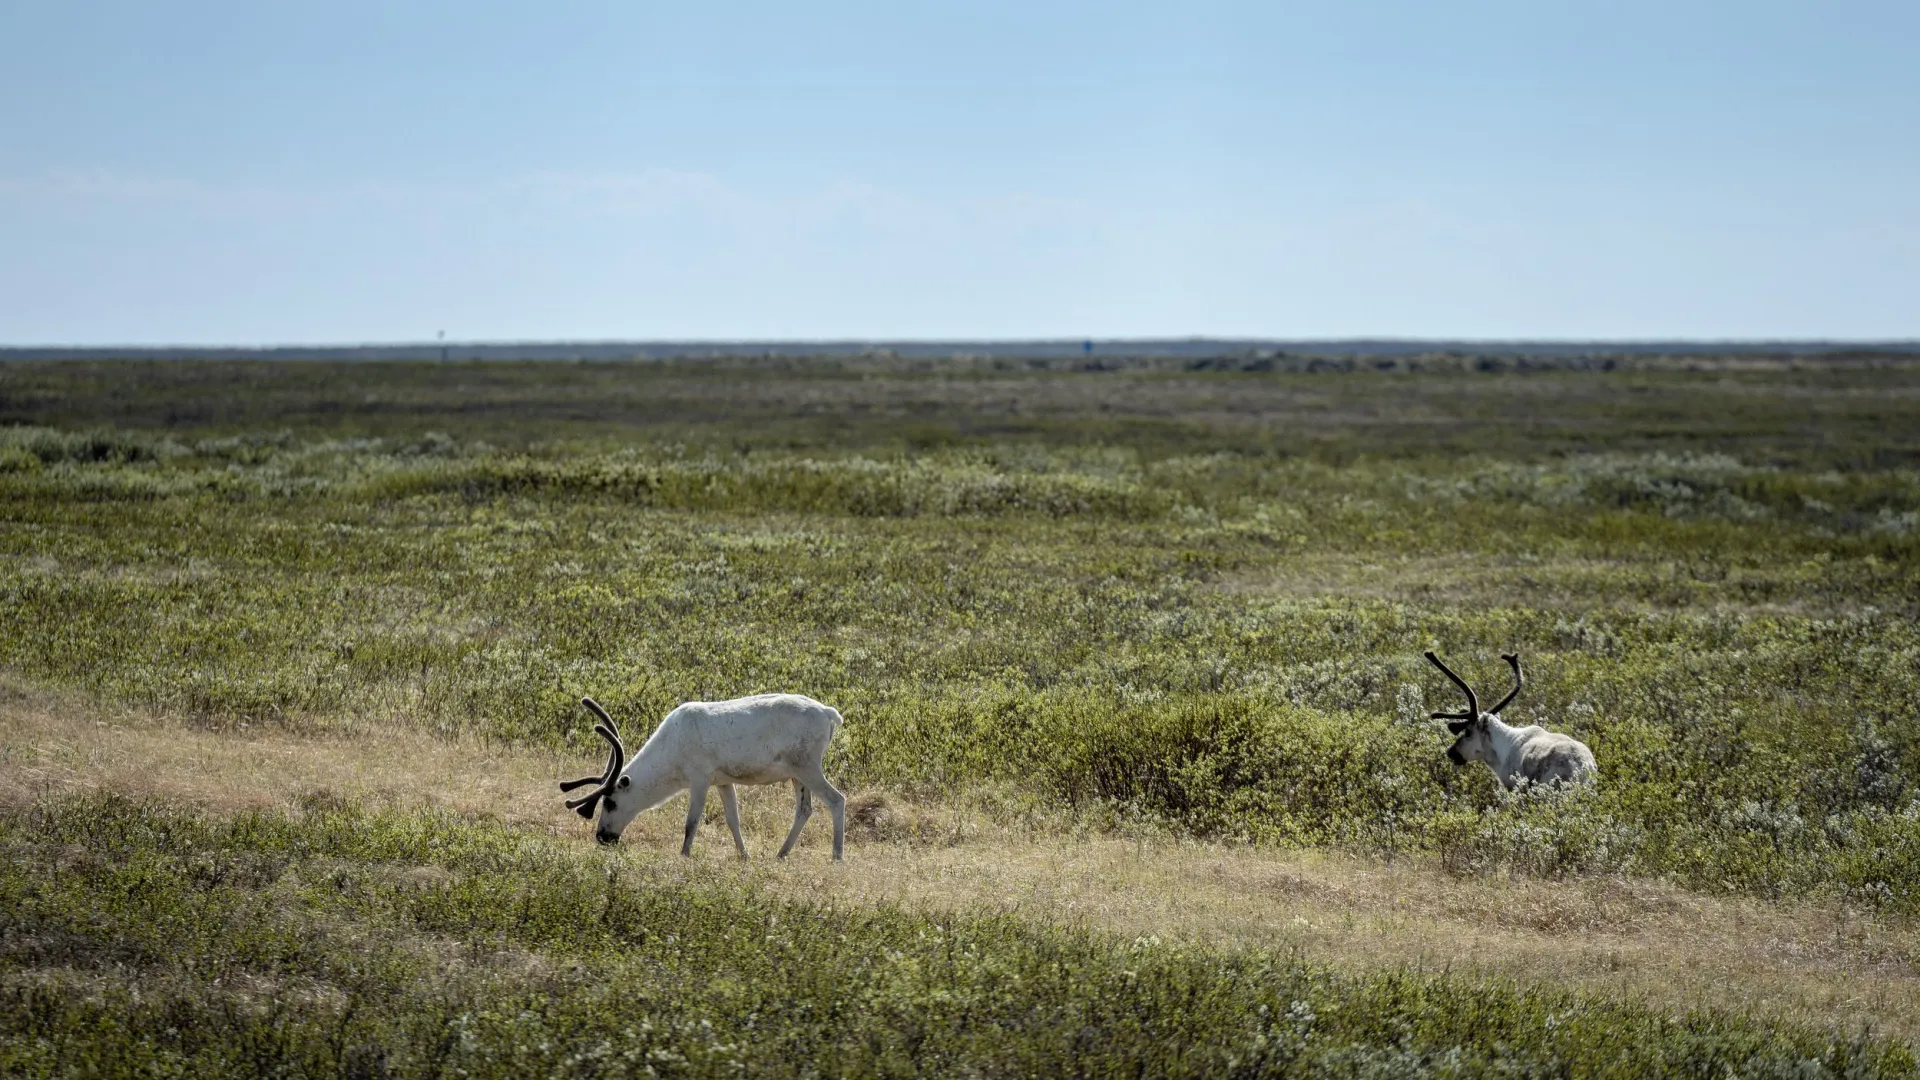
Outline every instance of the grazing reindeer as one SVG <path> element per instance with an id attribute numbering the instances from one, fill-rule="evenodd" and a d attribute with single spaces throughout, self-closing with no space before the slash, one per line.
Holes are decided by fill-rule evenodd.
<path id="1" fill-rule="evenodd" d="M 1434 712 L 1431 718 L 1448 720 L 1448 730 L 1459 737 L 1447 751 L 1448 758 L 1458 766 L 1475 760 L 1489 765 L 1504 788 L 1512 791 L 1521 780 L 1537 785 L 1553 782 L 1589 782 L 1596 773 L 1595 757 L 1584 743 L 1568 735 L 1550 732 L 1536 725 L 1518 728 L 1505 724 L 1497 714 L 1517 696 L 1524 682 L 1518 654 L 1502 654 L 1513 670 L 1514 688 L 1492 709 L 1481 713 L 1475 691 L 1430 651 L 1424 655 L 1466 694 L 1468 709 L 1460 713 Z"/>
<path id="2" fill-rule="evenodd" d="M 823 776 L 822 761 L 831 738 L 843 718 L 835 709 L 798 694 L 767 694 L 716 702 L 686 702 L 673 709 L 624 769 L 625 749 L 610 717 L 591 697 L 581 703 L 602 721 L 593 729 L 611 745 L 610 759 L 603 774 L 560 783 L 563 793 L 590 784 L 598 785 L 592 792 L 565 804 L 591 820 L 597 803 L 602 806 L 595 841 L 612 845 L 636 814 L 657 806 L 684 789 L 691 792 L 681 855 L 690 855 L 709 786 L 719 786 L 727 822 L 741 859 L 748 857 L 740 829 L 734 785 L 792 782 L 796 796 L 795 821 L 777 857 L 787 856 L 812 812 L 812 797 L 816 795 L 829 807 L 833 826 L 833 860 L 841 861 L 845 828 L 845 797 Z"/>

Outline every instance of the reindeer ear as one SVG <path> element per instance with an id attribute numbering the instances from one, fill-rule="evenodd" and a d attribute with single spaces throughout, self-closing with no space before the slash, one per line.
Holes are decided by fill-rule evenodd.
<path id="1" fill-rule="evenodd" d="M 1449 722 L 1447 726 L 1450 732 L 1455 735 L 1459 735 L 1463 734 L 1473 726 L 1474 721 L 1467 720 Z"/>

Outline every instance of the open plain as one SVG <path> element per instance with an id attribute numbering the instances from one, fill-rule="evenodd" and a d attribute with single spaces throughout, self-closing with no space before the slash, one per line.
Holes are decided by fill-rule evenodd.
<path id="1" fill-rule="evenodd" d="M 1807 358 L 1674 365 L 1643 357 L 1602 367 L 1394 363 L 1329 371 L 827 359 L 574 363 L 12 362 L 0 370 L 0 1074 L 29 1076 L 1232 1075 L 1911 1075 L 1920 1024 L 1920 364 Z M 676 703 L 772 690 L 807 692 L 845 714 L 826 771 L 851 799 L 847 863 L 829 864 L 824 814 L 785 863 L 771 860 L 790 810 L 785 788 L 743 792 L 750 862 L 736 863 L 714 798 L 692 860 L 679 858 L 680 803 L 643 815 L 616 849 L 598 849 L 552 785 L 602 759 L 578 697 L 603 701 L 636 741 Z M 1485 768 L 1455 769 L 1432 711 L 1459 708 L 1427 648 L 1488 688 L 1505 685 L 1501 652 L 1524 656 L 1529 682 L 1505 717 L 1579 735 L 1600 761 L 1592 790 L 1503 793 Z"/>

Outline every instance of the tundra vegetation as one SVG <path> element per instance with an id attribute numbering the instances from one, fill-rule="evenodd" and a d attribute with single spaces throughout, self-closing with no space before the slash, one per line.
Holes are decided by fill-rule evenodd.
<path id="1" fill-rule="evenodd" d="M 1920 366 L 1809 360 L 1682 370 L 1642 361 L 1605 370 L 1091 371 L 824 360 L 440 365 L 133 361 L 0 364 L 0 1074 L 19 1075 L 1261 1074 L 1893 1075 L 1913 1073 L 1920 1015 Z M 604 758 L 577 702 L 595 696 L 636 743 L 680 700 L 804 692 L 843 713 L 825 769 L 847 793 L 847 866 L 808 833 L 785 865 L 632 838 L 603 851 L 552 788 Z M 1600 762 L 1596 785 L 1513 792 L 1444 760 L 1455 690 L 1422 657 L 1431 648 L 1486 686 L 1508 673 L 1472 659 L 1524 653 L 1528 688 L 1502 718 L 1577 736 Z M 1713 964 L 1750 961 L 1765 995 L 1668 979 L 1646 937 L 1659 925 L 1714 942 Z M 750 832 L 768 849 L 790 798 L 740 796 Z M 1566 916 L 1517 916 L 1512 898 L 1558 897 Z M 1240 879 L 1254 882 L 1231 920 L 1209 905 Z M 1102 873 L 1126 877 L 1125 896 L 1094 904 Z"/>

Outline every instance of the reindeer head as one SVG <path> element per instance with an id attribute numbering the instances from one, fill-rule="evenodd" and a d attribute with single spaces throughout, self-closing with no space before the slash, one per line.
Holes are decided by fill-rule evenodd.
<path id="1" fill-rule="evenodd" d="M 1449 732 L 1459 737 L 1447 751 L 1448 758 L 1458 766 L 1477 760 L 1493 766 L 1495 757 L 1488 729 L 1488 720 L 1498 718 L 1497 714 L 1515 698 L 1524 683 L 1518 654 L 1503 654 L 1502 658 L 1511 666 L 1515 683 L 1507 696 L 1491 709 L 1483 712 L 1479 709 L 1477 696 L 1471 686 L 1452 671 L 1429 650 L 1424 656 L 1462 690 L 1467 700 L 1467 710 L 1459 713 L 1434 712 L 1431 718 L 1447 720 Z"/>
<path id="2" fill-rule="evenodd" d="M 585 777 L 559 783 L 560 791 L 567 792 L 591 784 L 598 786 L 586 795 L 566 802 L 567 807 L 576 811 L 581 817 L 591 820 L 597 805 L 604 803 L 605 812 L 595 835 L 596 842 L 610 844 L 618 840 L 619 830 L 608 831 L 607 819 L 616 809 L 615 792 L 630 783 L 621 773 L 625 760 L 625 751 L 612 719 L 600 705 L 590 697 L 582 699 L 582 704 L 602 721 L 593 730 L 610 744 L 610 757 L 603 775 Z"/>

